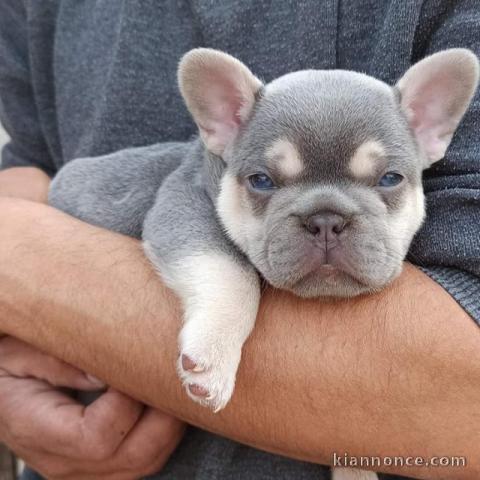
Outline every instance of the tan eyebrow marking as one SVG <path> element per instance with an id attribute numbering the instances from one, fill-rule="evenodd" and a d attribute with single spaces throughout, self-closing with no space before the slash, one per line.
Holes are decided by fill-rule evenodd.
<path id="1" fill-rule="evenodd" d="M 298 151 L 294 144 L 285 139 L 277 139 L 266 151 L 266 155 L 270 162 L 272 167 L 276 168 L 283 175 L 287 177 L 295 177 L 303 171 L 304 167 L 302 160 Z"/>
<path id="2" fill-rule="evenodd" d="M 378 160 L 385 155 L 385 150 L 380 142 L 373 140 L 368 140 L 359 146 L 350 160 L 349 165 L 350 172 L 356 177 L 363 178 L 373 175 L 375 173 Z"/>

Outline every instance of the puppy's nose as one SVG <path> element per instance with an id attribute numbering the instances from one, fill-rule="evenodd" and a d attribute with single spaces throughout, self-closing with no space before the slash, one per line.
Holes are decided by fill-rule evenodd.
<path id="1" fill-rule="evenodd" d="M 326 239 L 327 241 L 336 239 L 339 234 L 345 229 L 347 222 L 343 216 L 332 212 L 326 212 L 322 213 L 318 213 L 307 218 L 304 222 L 305 228 L 312 234 Z"/>

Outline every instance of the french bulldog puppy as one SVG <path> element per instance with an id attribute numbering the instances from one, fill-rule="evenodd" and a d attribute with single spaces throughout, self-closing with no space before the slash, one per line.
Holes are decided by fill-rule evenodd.
<path id="1" fill-rule="evenodd" d="M 241 62 L 223 52 L 202 48 L 189 51 L 180 62 L 178 73 L 179 86 L 187 106 L 199 128 L 200 138 L 185 144 L 174 143 L 127 150 L 102 157 L 76 160 L 64 167 L 51 184 L 50 203 L 83 220 L 143 239 L 145 252 L 161 276 L 183 301 L 184 323 L 179 340 L 178 372 L 190 398 L 218 412 L 232 397 L 243 344 L 254 327 L 260 296 L 260 276 L 276 288 L 284 289 L 302 297 L 349 297 L 381 289 L 398 276 L 413 237 L 423 222 L 425 211 L 421 172 L 443 157 L 454 133 L 471 100 L 478 82 L 479 70 L 477 57 L 467 49 L 452 49 L 437 53 L 412 66 L 394 87 L 360 73 L 338 70 L 327 71 L 309 70 L 290 73 L 265 85 Z M 342 468 L 336 478 L 359 474 Z"/>

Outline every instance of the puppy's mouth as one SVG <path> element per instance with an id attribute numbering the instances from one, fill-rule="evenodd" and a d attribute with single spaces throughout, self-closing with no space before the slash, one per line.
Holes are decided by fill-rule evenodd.
<path id="1" fill-rule="evenodd" d="M 308 255 L 308 253 L 303 255 L 301 259 L 290 273 L 290 278 L 286 281 L 285 277 L 277 276 L 268 279 L 269 283 L 278 288 L 288 290 L 302 297 L 320 297 L 324 296 L 335 297 L 350 297 L 375 289 L 368 280 L 357 274 L 358 268 L 347 266 L 346 262 L 337 262 L 327 263 L 316 255 Z"/>
<path id="2" fill-rule="evenodd" d="M 306 284 L 314 284 L 318 286 L 319 290 L 324 291 L 329 291 L 328 295 L 339 296 L 351 296 L 345 293 L 346 289 L 348 291 L 354 290 L 356 292 L 370 290 L 374 287 L 366 280 L 356 273 L 354 269 L 350 268 L 346 269 L 344 266 L 327 263 L 317 266 L 304 275 L 291 286 L 292 290 L 303 289 Z"/>
<path id="3" fill-rule="evenodd" d="M 288 285 L 282 286 L 297 295 L 305 297 L 352 297 L 363 293 L 379 291 L 385 284 L 365 275 L 361 265 L 357 265 L 353 258 L 346 252 L 342 246 L 336 246 L 328 250 L 328 252 L 322 251 L 316 246 L 305 251 L 297 267 L 298 276 Z"/>
<path id="4" fill-rule="evenodd" d="M 335 283 L 345 278 L 345 276 L 350 277 L 357 282 L 365 287 L 370 286 L 361 275 L 359 266 L 353 265 L 344 247 L 340 244 L 336 244 L 332 246 L 324 244 L 314 244 L 313 247 L 309 247 L 305 253 L 305 258 L 310 264 L 309 275 L 314 275 L 319 279 L 324 280 L 330 283 Z"/>
<path id="5" fill-rule="evenodd" d="M 384 252 L 381 243 L 377 243 L 373 246 L 369 244 L 362 245 L 357 242 L 351 245 L 350 237 L 341 237 L 333 241 L 317 237 L 307 236 L 297 236 L 294 243 L 275 242 L 275 237 L 268 245 L 265 257 L 267 268 L 264 273 L 265 278 L 276 288 L 288 290 L 301 297 L 350 297 L 379 290 L 386 286 L 392 278 L 390 274 L 396 270 L 392 263 L 383 258 Z M 368 268 L 374 264 L 382 265 L 382 269 L 378 268 Z"/>

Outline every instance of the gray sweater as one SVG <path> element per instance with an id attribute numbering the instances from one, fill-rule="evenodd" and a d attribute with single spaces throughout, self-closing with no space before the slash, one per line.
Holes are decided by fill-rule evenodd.
<path id="1" fill-rule="evenodd" d="M 193 47 L 206 46 L 224 50 L 241 59 L 266 82 L 290 71 L 308 68 L 326 69 L 339 68 L 361 71 L 392 84 L 413 63 L 428 54 L 449 47 L 468 47 L 480 54 L 480 10 L 477 0 L 133 0 L 100 1 L 77 0 L 3 0 L 0 10 L 0 118 L 12 139 L 2 151 L 3 168 L 34 164 L 52 175 L 67 162 L 77 157 L 100 155 L 123 148 L 173 140 L 188 140 L 195 132 L 195 128 L 180 98 L 176 84 L 176 65 L 182 54 Z M 477 94 L 444 159 L 425 174 L 424 183 L 427 199 L 427 220 L 411 248 L 410 259 L 447 290 L 475 320 L 480 321 L 480 147 L 476 139 L 480 123 L 480 94 Z M 197 479 L 314 479 L 328 478 L 327 470 L 319 466 L 295 461 L 258 451 L 192 428 L 163 471 L 154 478 Z"/>

